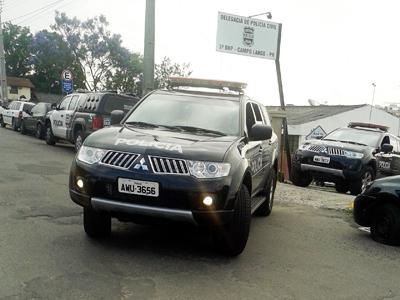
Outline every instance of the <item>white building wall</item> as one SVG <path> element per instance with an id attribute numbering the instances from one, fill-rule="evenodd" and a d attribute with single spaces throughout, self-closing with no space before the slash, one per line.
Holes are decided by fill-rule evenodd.
<path id="1" fill-rule="evenodd" d="M 340 127 L 346 127 L 351 122 L 360 122 L 371 123 L 388 126 L 389 128 L 389 132 L 397 136 L 400 136 L 400 118 L 394 116 L 380 109 L 373 107 L 372 110 L 371 121 L 369 117 L 371 106 L 367 105 L 356 109 L 307 123 L 296 125 L 288 125 L 288 129 L 289 135 L 299 135 L 299 143 L 303 142 L 308 134 L 314 129 L 319 126 L 321 126 L 327 134 L 328 133 Z"/>
<path id="2" fill-rule="evenodd" d="M 15 100 L 19 100 L 21 96 L 25 96 L 27 101 L 29 101 L 31 98 L 31 89 L 26 87 L 18 87 L 18 94 L 14 94 L 10 93 L 10 91 L 11 87 L 8 87 L 8 99 L 11 101 Z"/>

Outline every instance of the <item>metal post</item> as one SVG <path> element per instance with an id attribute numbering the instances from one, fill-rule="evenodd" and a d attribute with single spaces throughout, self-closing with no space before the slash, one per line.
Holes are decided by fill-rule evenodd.
<path id="1" fill-rule="evenodd" d="M 282 29 L 282 24 L 278 24 L 278 40 L 276 57 L 275 61 L 277 76 L 279 92 L 281 109 L 285 111 L 285 106 L 283 88 L 281 75 L 280 62 L 279 60 L 280 56 L 281 33 Z M 285 149 L 289 176 L 290 178 L 291 168 L 291 158 L 288 133 L 287 120 L 286 115 L 283 119 L 283 124 L 284 142 Z"/>
<path id="2" fill-rule="evenodd" d="M 145 26 L 144 54 L 144 71 L 143 77 L 144 81 L 143 88 L 143 96 L 149 92 L 154 89 L 154 63 L 155 29 L 155 0 L 146 0 Z"/>
<path id="3" fill-rule="evenodd" d="M 6 75 L 5 58 L 4 48 L 3 33 L 3 25 L 1 20 L 2 10 L 3 1 L 1 0 L 0 1 L 0 70 L 1 98 L 3 101 L 7 102 L 8 97 L 7 92 L 7 84 Z"/>
<path id="4" fill-rule="evenodd" d="M 370 111 L 369 118 L 369 122 L 371 122 L 372 108 L 373 110 L 374 99 L 376 84 L 374 83 L 372 83 L 373 89 L 373 93 L 371 106 Z"/>

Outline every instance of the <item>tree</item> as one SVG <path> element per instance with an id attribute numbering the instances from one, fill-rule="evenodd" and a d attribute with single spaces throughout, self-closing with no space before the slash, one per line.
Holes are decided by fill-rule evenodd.
<path id="1" fill-rule="evenodd" d="M 165 56 L 160 64 L 156 64 L 155 69 L 155 87 L 158 88 L 163 88 L 167 87 L 168 83 L 168 78 L 171 76 L 177 76 L 186 77 L 190 76 L 193 72 L 188 68 L 190 68 L 190 64 L 188 63 L 184 63 L 181 65 L 177 63 L 173 63 L 170 58 L 166 57 Z"/>
<path id="2" fill-rule="evenodd" d="M 30 28 L 18 26 L 8 22 L 4 24 L 3 34 L 4 42 L 5 55 L 6 65 L 6 72 L 8 76 L 22 77 L 26 76 L 31 72 L 32 66 L 30 51 L 29 47 L 32 41 L 32 36 L 29 29 Z"/>
<path id="3" fill-rule="evenodd" d="M 61 93 L 61 88 L 59 84 L 62 71 L 65 69 L 71 70 L 74 75 L 74 84 L 76 88 L 85 88 L 85 77 L 83 71 L 80 66 L 76 61 L 73 53 L 61 36 L 55 32 L 50 32 L 46 30 L 42 30 L 34 35 L 31 46 L 32 59 L 34 74 L 32 78 L 33 83 L 38 91 L 53 93 Z"/>
<path id="4" fill-rule="evenodd" d="M 82 22 L 76 18 L 70 18 L 64 13 L 56 12 L 55 23 L 52 28 L 60 34 L 73 52 L 75 59 L 80 65 L 85 74 L 85 85 L 90 90 L 98 90 L 104 88 L 110 80 L 109 76 L 115 73 L 121 62 L 121 57 L 127 57 L 129 50 L 123 47 L 121 36 L 116 34 L 112 34 L 107 30 L 108 24 L 106 18 L 102 15 Z"/>

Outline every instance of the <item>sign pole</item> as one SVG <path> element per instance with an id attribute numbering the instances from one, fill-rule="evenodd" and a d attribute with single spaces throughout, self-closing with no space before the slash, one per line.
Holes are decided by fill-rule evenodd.
<path id="1" fill-rule="evenodd" d="M 282 24 L 278 24 L 278 37 L 277 50 L 275 62 L 277 75 L 279 93 L 280 101 L 281 110 L 286 111 L 284 99 L 283 87 L 282 82 L 280 64 L 280 50 L 281 38 Z M 283 127 L 284 139 L 284 147 L 286 154 L 287 163 L 289 175 L 290 178 L 291 170 L 291 157 L 289 143 L 287 120 L 286 116 L 285 116 L 282 123 Z"/>

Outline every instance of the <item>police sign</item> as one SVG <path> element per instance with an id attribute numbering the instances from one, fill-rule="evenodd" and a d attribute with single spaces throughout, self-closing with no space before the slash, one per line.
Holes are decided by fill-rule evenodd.
<path id="1" fill-rule="evenodd" d="M 277 59 L 278 43 L 280 24 L 268 21 L 240 16 L 219 12 L 218 14 L 217 51 L 256 57 L 275 60 Z"/>
<path id="2" fill-rule="evenodd" d="M 61 82 L 62 92 L 65 93 L 69 94 L 70 93 L 73 91 L 73 77 L 72 72 L 68 70 L 64 70 L 61 75 Z"/>

